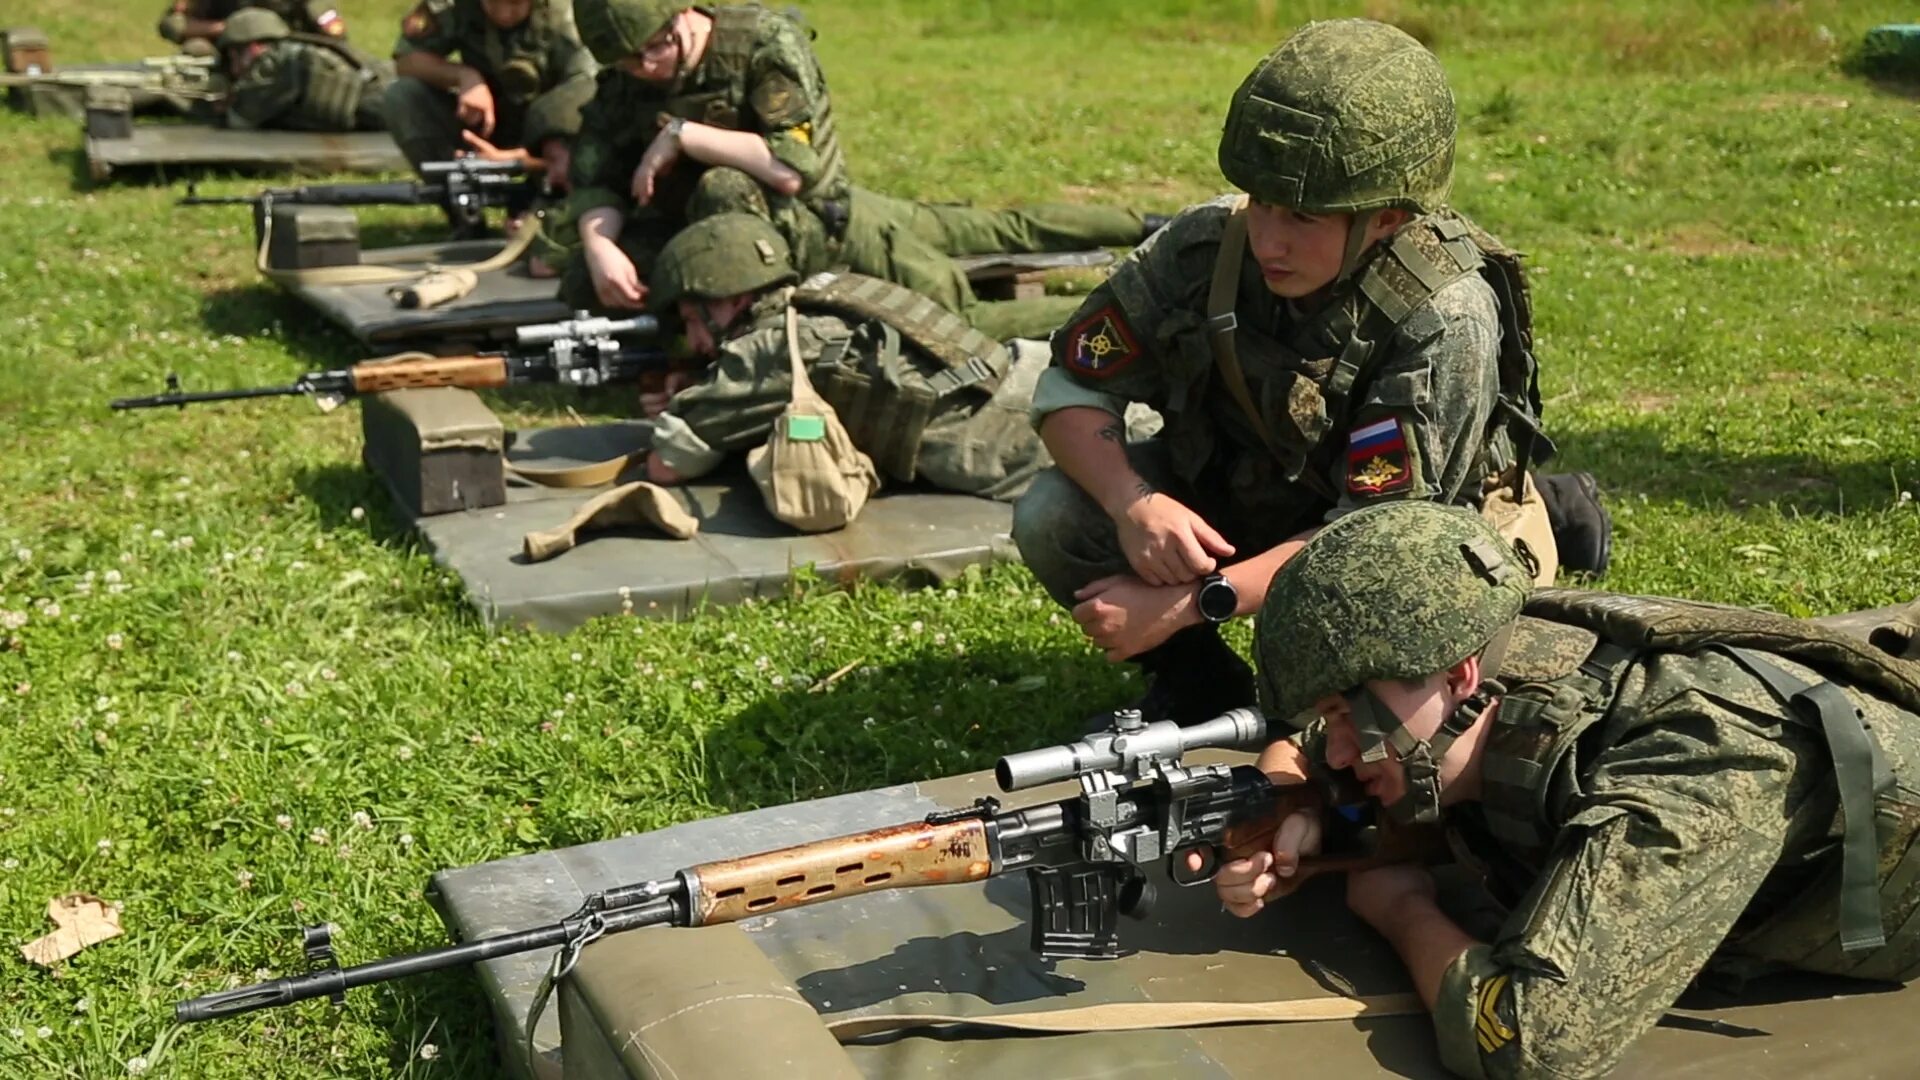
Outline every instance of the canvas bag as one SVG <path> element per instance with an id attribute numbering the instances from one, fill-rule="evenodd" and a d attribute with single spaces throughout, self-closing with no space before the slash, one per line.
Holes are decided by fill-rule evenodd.
<path id="1" fill-rule="evenodd" d="M 806 533 L 841 529 L 855 518 L 880 485 L 877 469 L 869 456 L 857 448 L 832 407 L 815 391 L 800 355 L 797 313 L 787 292 L 786 329 L 792 380 L 791 400 L 775 421 L 767 444 L 748 452 L 748 470 L 774 518 Z"/>

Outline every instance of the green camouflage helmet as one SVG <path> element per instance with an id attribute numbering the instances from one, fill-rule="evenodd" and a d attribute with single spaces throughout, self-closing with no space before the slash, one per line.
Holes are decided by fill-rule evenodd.
<path id="1" fill-rule="evenodd" d="M 665 306 L 681 299 L 717 299 L 758 292 L 773 285 L 797 280 L 788 244 L 767 220 L 747 213 L 724 213 L 700 220 L 680 231 L 665 245 L 656 260 L 650 282 L 653 301 Z"/>
<path id="2" fill-rule="evenodd" d="M 692 6 L 685 0 L 575 0 L 573 11 L 575 23 L 582 42 L 601 65 L 612 65 L 641 51 L 649 39 L 667 25 L 678 12 Z"/>
<path id="3" fill-rule="evenodd" d="M 1531 588 L 1531 575 L 1499 534 L 1472 510 L 1407 499 L 1359 509 L 1325 527 L 1274 575 L 1260 613 L 1256 649 L 1263 705 L 1270 718 L 1303 726 L 1313 705 L 1326 696 L 1347 693 L 1374 679 L 1423 679 L 1477 652 L 1516 619 Z"/>
<path id="4" fill-rule="evenodd" d="M 1361 18 L 1310 23 L 1290 36 L 1252 71 L 1233 96 L 1217 155 L 1225 178 L 1257 200 L 1310 213 L 1351 213 L 1391 207 L 1426 213 L 1445 203 L 1452 177 L 1456 123 L 1455 102 L 1438 59 L 1415 39 L 1394 27 Z"/>
<path id="5" fill-rule="evenodd" d="M 227 19 L 217 44 L 223 50 L 259 42 L 281 40 L 291 36 L 291 28 L 279 14 L 263 8 L 243 8 Z"/>

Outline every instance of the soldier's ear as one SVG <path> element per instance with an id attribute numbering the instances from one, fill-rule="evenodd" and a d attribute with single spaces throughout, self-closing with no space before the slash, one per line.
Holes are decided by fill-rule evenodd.
<path id="1" fill-rule="evenodd" d="M 1448 693 L 1457 700 L 1463 700 L 1479 688 L 1482 676 L 1480 657 L 1477 653 L 1461 660 L 1446 671 L 1446 682 Z"/>

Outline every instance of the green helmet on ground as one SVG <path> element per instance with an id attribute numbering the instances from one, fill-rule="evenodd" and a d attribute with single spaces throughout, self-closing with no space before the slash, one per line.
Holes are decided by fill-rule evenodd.
<path id="1" fill-rule="evenodd" d="M 1474 511 L 1409 499 L 1356 510 L 1325 527 L 1274 575 L 1260 613 L 1256 648 L 1263 707 L 1270 717 L 1282 722 L 1303 720 L 1311 707 L 1324 697 L 1349 693 L 1372 679 L 1423 679 L 1474 654 L 1515 621 L 1531 588 L 1531 573 L 1498 533 Z"/>
<path id="2" fill-rule="evenodd" d="M 1444 205 L 1452 178 L 1456 124 L 1455 102 L 1438 59 L 1415 39 L 1394 27 L 1363 18 L 1310 23 L 1292 34 L 1250 73 L 1233 96 L 1218 151 L 1219 166 L 1228 180 L 1258 201 L 1311 213 L 1353 213 L 1391 207 L 1426 213 Z"/>
<path id="3" fill-rule="evenodd" d="M 291 36 L 291 28 L 279 14 L 262 8 L 243 8 L 227 19 L 223 30 L 218 40 L 218 47 L 224 50 L 258 42 L 281 40 Z"/>
<path id="4" fill-rule="evenodd" d="M 666 26 L 678 12 L 692 6 L 684 0 L 575 0 L 573 9 L 575 24 L 583 43 L 601 65 L 611 65 L 642 50 L 648 40 Z"/>
<path id="5" fill-rule="evenodd" d="M 717 299 L 758 292 L 776 284 L 791 282 L 799 277 L 792 263 L 790 248 L 776 229 L 765 219 L 745 213 L 725 213 L 703 219 L 682 229 L 665 245 L 655 262 L 650 282 L 654 301 L 665 306 L 681 299 Z"/>

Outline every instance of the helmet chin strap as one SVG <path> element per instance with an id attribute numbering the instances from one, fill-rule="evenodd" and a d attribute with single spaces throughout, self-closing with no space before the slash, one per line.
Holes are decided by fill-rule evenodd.
<path id="1" fill-rule="evenodd" d="M 1353 213 L 1348 231 L 1341 265 L 1334 282 L 1342 282 L 1348 279 L 1356 268 L 1365 246 L 1366 234 L 1378 211 L 1374 210 L 1366 210 Z"/>
<path id="2" fill-rule="evenodd" d="M 1385 807 L 1390 816 L 1402 824 L 1431 824 L 1441 820 L 1441 789 L 1440 764 L 1453 743 L 1475 725 L 1495 698 L 1504 692 L 1504 686 L 1495 678 L 1508 647 L 1512 631 L 1511 623 L 1495 634 L 1481 651 L 1481 679 L 1473 693 L 1457 704 L 1430 739 L 1416 738 L 1406 725 L 1366 686 L 1347 696 L 1355 732 L 1379 738 L 1361 754 L 1363 762 L 1383 760 L 1390 745 L 1403 769 L 1406 789 L 1401 797 Z"/>

